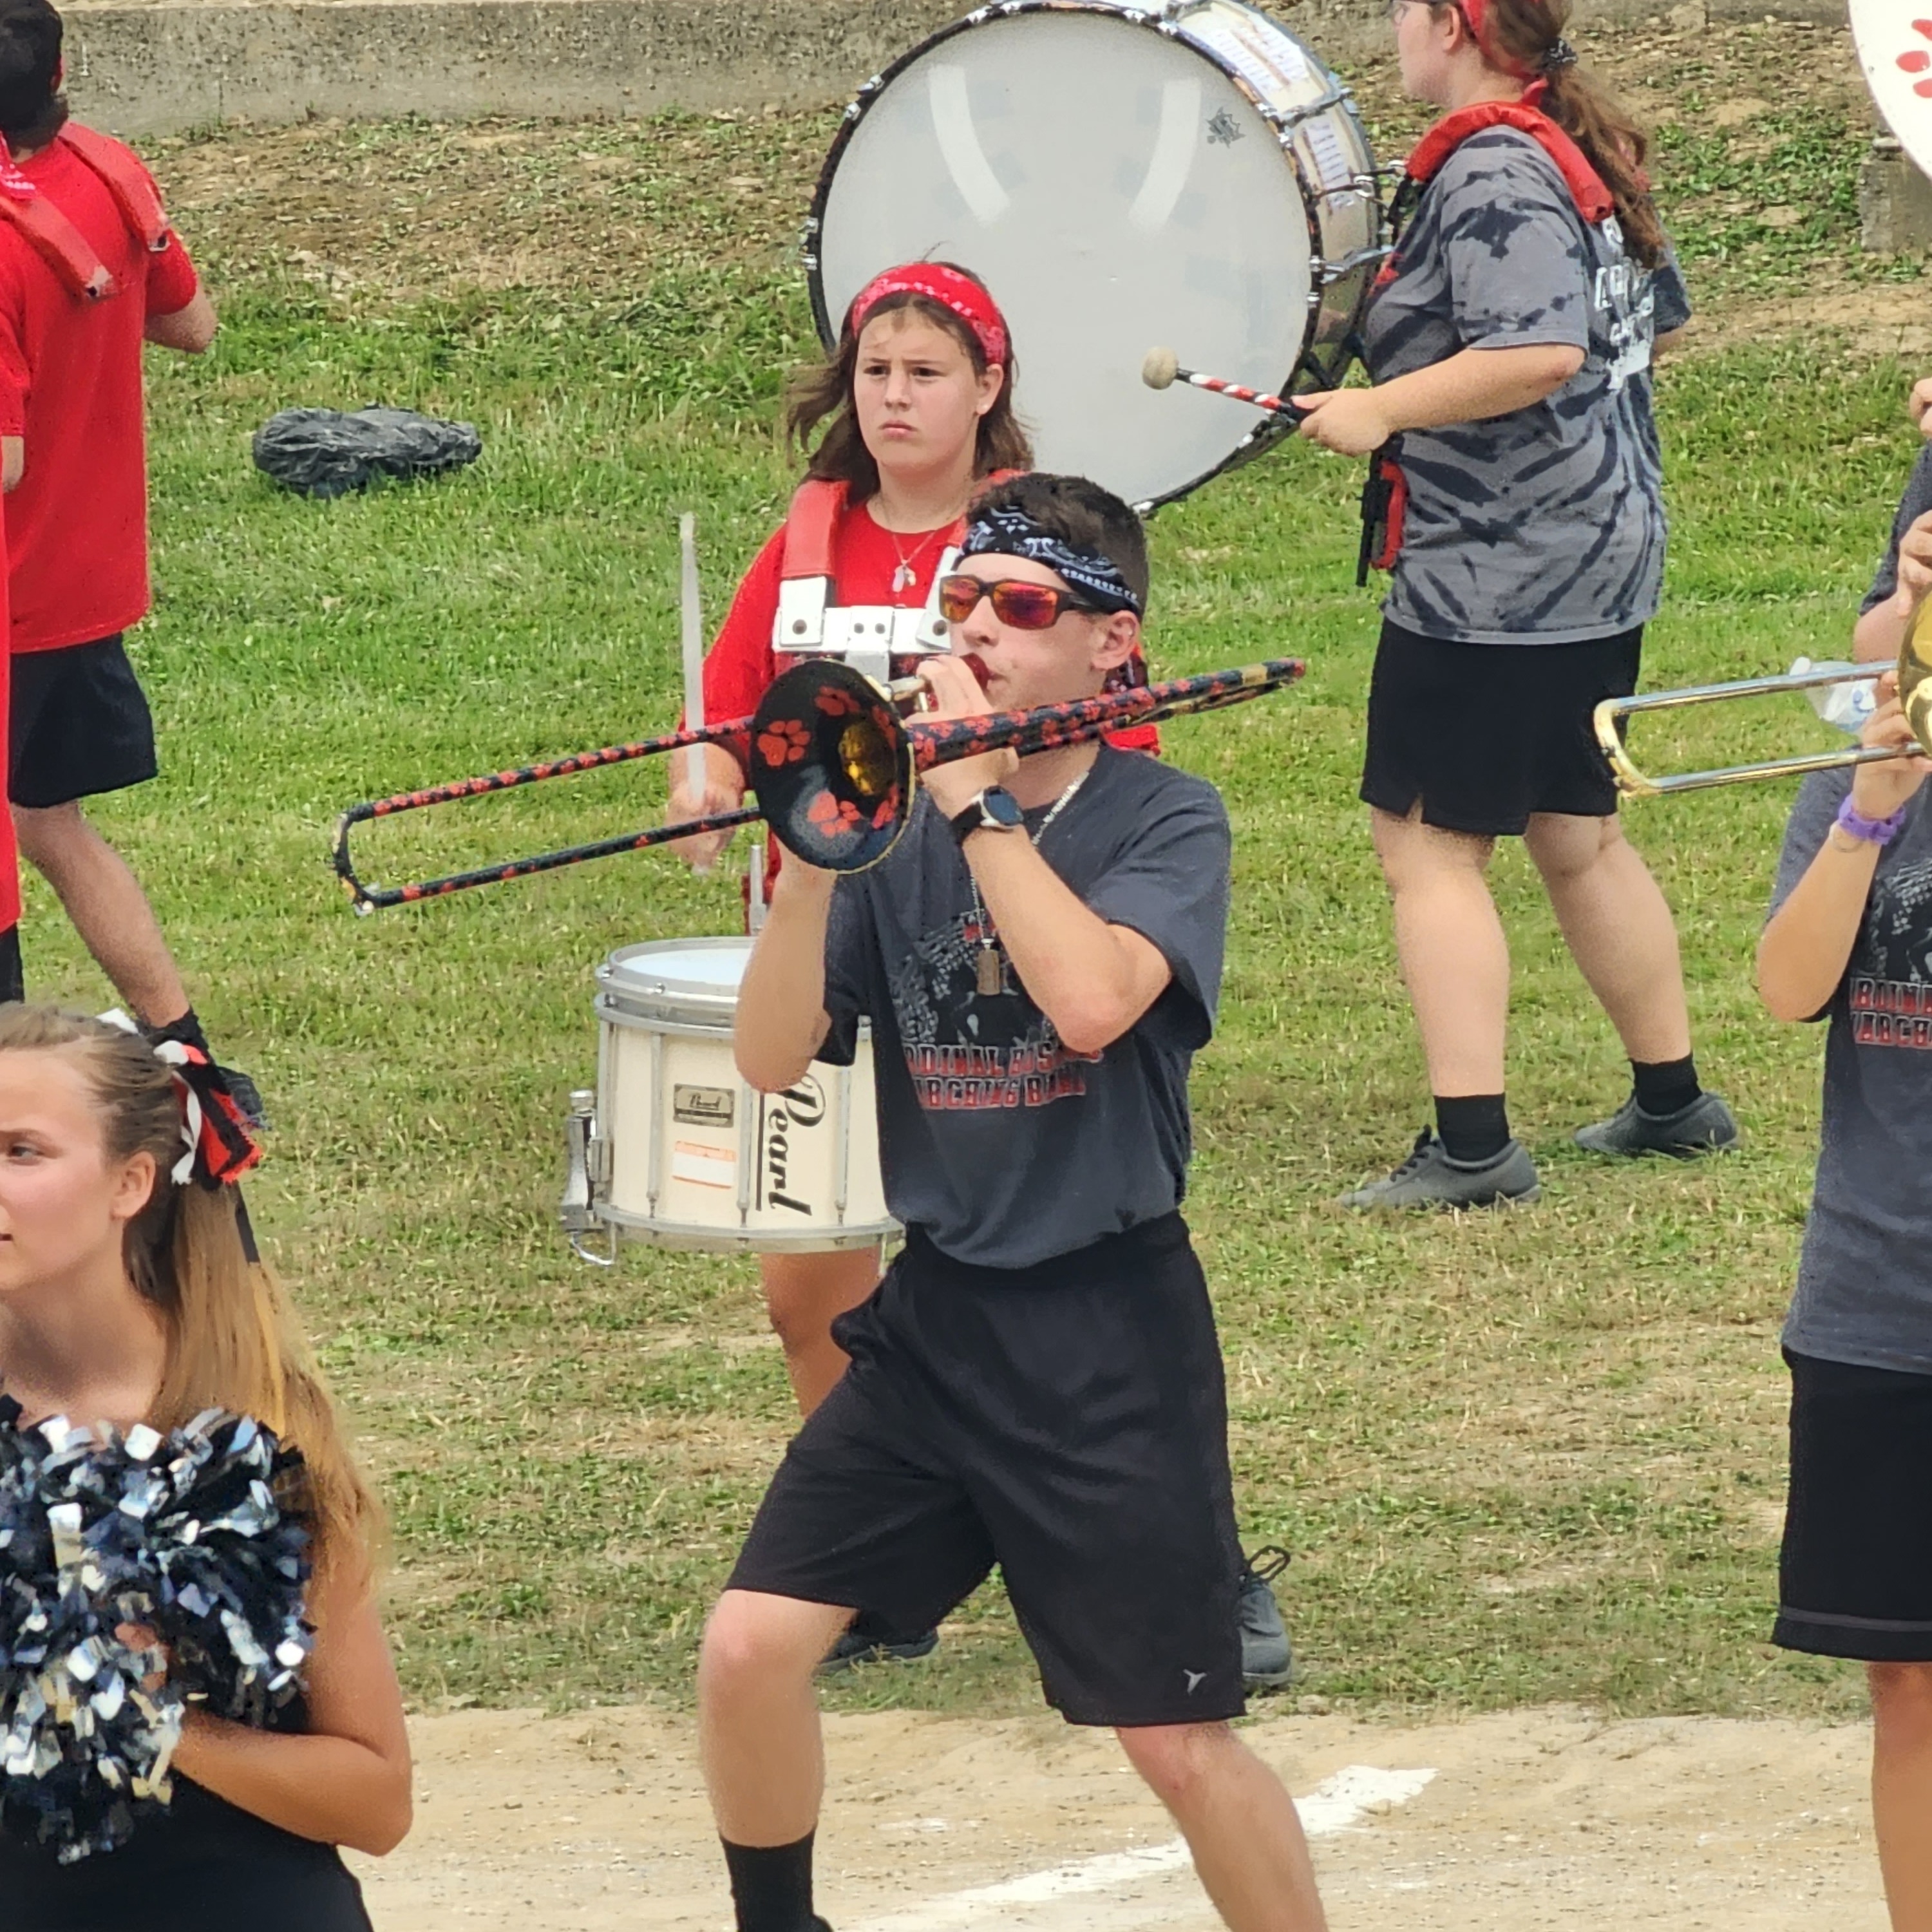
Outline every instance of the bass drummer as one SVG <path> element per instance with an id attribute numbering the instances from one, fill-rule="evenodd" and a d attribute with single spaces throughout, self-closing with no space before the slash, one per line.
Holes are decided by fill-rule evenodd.
<path id="1" fill-rule="evenodd" d="M 1644 626 L 1658 609 L 1666 536 L 1649 372 L 1654 334 L 1688 320 L 1688 309 L 1641 166 L 1646 137 L 1579 67 L 1562 32 L 1568 0 L 1391 0 L 1404 90 L 1444 111 L 1410 158 L 1400 198 L 1409 214 L 1366 312 L 1366 354 L 1375 386 L 1294 398 L 1308 410 L 1300 434 L 1334 452 L 1376 458 L 1389 500 L 1384 563 L 1393 572 L 1370 689 L 1363 796 L 1394 905 L 1396 947 L 1423 1040 L 1436 1119 L 1395 1171 L 1343 1198 L 1354 1208 L 1473 1207 L 1537 1197 L 1537 1169 L 1510 1130 L 1504 1091 L 1510 952 L 1484 874 L 1498 837 L 1522 838 L 1573 955 L 1616 1029 L 1632 1066 L 1633 1090 L 1618 1113 L 1575 1136 L 1592 1152 L 1696 1155 L 1736 1141 L 1729 1110 L 1698 1082 L 1672 916 L 1653 877 L 1619 830 L 1614 784 L 1591 730 L 1596 703 L 1635 689 Z"/>

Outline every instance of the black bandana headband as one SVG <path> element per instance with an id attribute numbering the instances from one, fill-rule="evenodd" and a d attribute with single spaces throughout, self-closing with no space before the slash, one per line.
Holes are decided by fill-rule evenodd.
<path id="1" fill-rule="evenodd" d="M 1142 600 L 1128 584 L 1114 560 L 1095 549 L 1071 544 L 1046 530 L 1018 507 L 994 505 L 972 512 L 960 553 L 962 557 L 988 554 L 1016 556 L 1048 566 L 1102 610 L 1143 612 Z"/>

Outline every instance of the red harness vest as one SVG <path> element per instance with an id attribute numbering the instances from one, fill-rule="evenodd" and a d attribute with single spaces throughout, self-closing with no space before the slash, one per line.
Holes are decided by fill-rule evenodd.
<path id="1" fill-rule="evenodd" d="M 20 231 L 71 295 L 89 301 L 108 300 L 120 291 L 113 276 L 76 226 L 10 159 L 0 160 L 0 214 Z M 68 122 L 55 136 L 107 187 L 128 232 L 149 252 L 160 252 L 169 245 L 169 224 L 158 192 L 137 160 L 120 145 L 79 124 Z"/>

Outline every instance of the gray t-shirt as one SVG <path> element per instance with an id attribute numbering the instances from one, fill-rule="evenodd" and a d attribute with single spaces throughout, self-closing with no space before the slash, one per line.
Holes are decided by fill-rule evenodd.
<path id="1" fill-rule="evenodd" d="M 981 938 L 966 862 L 944 816 L 922 796 L 903 838 L 878 868 L 839 880 L 826 940 L 826 1006 L 835 1024 L 820 1057 L 836 1064 L 850 1060 L 860 1016 L 872 1022 L 883 1180 L 890 1210 L 958 1261 L 994 1268 L 1024 1268 L 1173 1211 L 1182 1201 L 1191 1142 L 1186 1084 L 1192 1057 L 1210 1037 L 1222 966 L 1229 887 L 1230 834 L 1224 806 L 1212 785 L 1142 754 L 1102 748 L 1083 785 L 1044 835 L 1039 848 L 1054 872 L 1101 918 L 1136 930 L 1162 951 L 1174 979 L 1140 1022 L 1096 1057 L 1070 1052 L 1008 968 L 1006 992 L 987 997 L 975 992 Z M 1030 832 L 1046 816 L 1045 808 L 1028 815 Z"/>
<path id="2" fill-rule="evenodd" d="M 1814 1197 L 1784 1342 L 1793 1352 L 1830 1360 L 1932 1374 L 1932 1171 L 1920 1130 L 1932 1120 L 1932 806 L 1924 790 L 1912 802 L 1903 830 L 1881 854 L 1866 914 L 1843 980 L 1821 1016 L 1828 1019 L 1820 1152 Z M 1850 771 L 1813 773 L 1803 784 L 1788 824 L 1772 904 L 1774 913 L 1809 868 L 1850 788 Z"/>
<path id="3" fill-rule="evenodd" d="M 1384 611 L 1392 622 L 1429 638 L 1488 644 L 1558 644 L 1612 636 L 1648 621 L 1658 608 L 1665 546 L 1660 456 L 1652 411 L 1651 358 L 1654 337 L 1687 321 L 1690 304 L 1673 260 L 1652 274 L 1628 255 L 1617 222 L 1586 223 L 1554 162 L 1528 134 L 1496 127 L 1462 142 L 1425 188 L 1392 259 L 1393 275 L 1372 298 L 1364 329 L 1368 368 L 1377 383 L 1438 363 L 1466 348 L 1566 345 L 1586 351 L 1585 364 L 1570 382 L 1541 402 L 1497 418 L 1402 434 L 1400 459 L 1409 493 L 1403 535 Z"/>
<path id="4" fill-rule="evenodd" d="M 1900 547 L 1904 534 L 1918 518 L 1932 511 L 1932 443 L 1928 443 L 1919 453 L 1896 512 L 1887 550 L 1859 607 L 1862 615 L 1890 599 L 1897 592 Z"/>

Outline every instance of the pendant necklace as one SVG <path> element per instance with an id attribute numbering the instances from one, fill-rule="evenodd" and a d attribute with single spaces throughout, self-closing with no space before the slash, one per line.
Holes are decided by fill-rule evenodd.
<path id="1" fill-rule="evenodd" d="M 975 998 L 992 998 L 1007 992 L 1005 955 L 983 904 L 969 863 L 968 868 L 974 916 L 980 934 L 980 950 L 975 965 Z M 1037 850 L 1046 831 L 1079 790 L 1092 769 L 1090 766 L 1073 778 L 1054 802 L 1031 836 L 1031 844 Z"/>
<path id="2" fill-rule="evenodd" d="M 898 541 L 898 533 L 887 528 L 886 532 L 892 542 L 898 561 L 891 580 L 891 591 L 895 595 L 901 594 L 916 584 L 917 575 L 916 565 L 918 559 L 935 540 L 944 535 L 951 525 L 931 532 L 908 554 Z"/>

